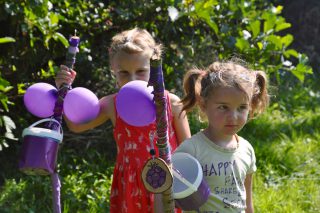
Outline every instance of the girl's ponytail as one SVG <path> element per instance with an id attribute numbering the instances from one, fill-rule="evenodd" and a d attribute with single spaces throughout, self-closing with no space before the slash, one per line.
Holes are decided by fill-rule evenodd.
<path id="1" fill-rule="evenodd" d="M 200 97 L 201 87 L 201 80 L 205 73 L 205 71 L 195 68 L 196 69 L 189 70 L 184 77 L 183 81 L 183 85 L 185 96 L 181 101 L 183 105 L 182 111 L 190 112 L 192 109 L 197 103 Z"/>
<path id="2" fill-rule="evenodd" d="M 256 115 L 261 113 L 265 110 L 269 103 L 269 96 L 267 90 L 267 84 L 268 86 L 267 77 L 264 71 L 254 71 L 256 77 L 256 81 L 254 83 L 254 88 L 251 103 L 252 111 L 251 109 L 250 117 L 254 117 Z"/>

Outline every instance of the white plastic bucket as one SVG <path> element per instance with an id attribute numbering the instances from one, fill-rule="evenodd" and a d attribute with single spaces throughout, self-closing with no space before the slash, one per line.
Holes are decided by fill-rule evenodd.
<path id="1" fill-rule="evenodd" d="M 45 175 L 52 174 L 56 166 L 56 161 L 59 143 L 62 141 L 63 135 L 62 129 L 60 124 L 56 119 L 47 118 L 36 122 L 27 128 L 25 128 L 22 134 L 23 141 L 19 163 L 19 170 L 29 175 Z M 53 122 L 58 124 L 58 131 L 34 126 L 45 122 Z"/>
<path id="2" fill-rule="evenodd" d="M 173 198 L 174 196 L 176 206 L 184 210 L 198 210 L 200 206 L 204 204 L 207 200 L 210 193 L 210 189 L 203 176 L 202 168 L 199 162 L 194 157 L 187 153 L 179 153 L 179 152 L 172 155 L 173 175 Z"/>

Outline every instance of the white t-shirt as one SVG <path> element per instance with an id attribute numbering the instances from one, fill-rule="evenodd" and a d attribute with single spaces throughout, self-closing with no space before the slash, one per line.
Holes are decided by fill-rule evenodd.
<path id="1" fill-rule="evenodd" d="M 244 212 L 246 207 L 246 193 L 244 183 L 246 176 L 256 171 L 256 160 L 253 148 L 249 142 L 241 137 L 239 137 L 239 147 L 232 149 L 226 149 L 217 145 L 206 137 L 203 132 L 199 132 L 185 141 L 177 148 L 176 152 L 185 152 L 190 154 L 196 158 L 202 166 L 204 178 L 205 178 L 210 187 L 211 192 L 206 203 L 200 207 L 200 213 L 207 213 Z M 186 212 L 199 212 L 197 211 L 183 211 Z"/>

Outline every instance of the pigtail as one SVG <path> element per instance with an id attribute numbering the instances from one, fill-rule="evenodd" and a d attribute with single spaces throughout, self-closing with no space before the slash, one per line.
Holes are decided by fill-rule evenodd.
<path id="1" fill-rule="evenodd" d="M 269 96 L 267 91 L 267 87 L 268 83 L 266 74 L 262 71 L 254 71 L 254 73 L 256 77 L 256 81 L 255 81 L 253 86 L 254 88 L 252 97 L 251 101 L 251 105 L 252 109 L 250 113 L 250 117 L 254 117 L 254 116 L 263 112 L 267 107 L 269 103 Z"/>
<path id="2" fill-rule="evenodd" d="M 185 95 L 182 99 L 181 102 L 183 105 L 182 111 L 190 112 L 192 109 L 196 104 L 200 97 L 201 87 L 201 81 L 202 77 L 207 73 L 204 71 L 196 68 L 187 72 L 183 80 L 183 86 Z"/>

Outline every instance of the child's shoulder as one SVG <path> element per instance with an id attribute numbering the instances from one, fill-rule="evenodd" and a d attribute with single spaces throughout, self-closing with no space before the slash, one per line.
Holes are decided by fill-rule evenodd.
<path id="1" fill-rule="evenodd" d="M 101 109 L 102 110 L 108 115 L 110 116 L 111 115 L 114 113 L 114 98 L 116 94 L 111 94 L 103 97 L 99 100 Z"/>
<path id="2" fill-rule="evenodd" d="M 241 145 L 242 146 L 247 148 L 251 150 L 253 150 L 253 147 L 249 141 L 244 138 L 240 136 L 237 136 L 239 140 L 239 142 Z"/>
<path id="3" fill-rule="evenodd" d="M 181 99 L 176 95 L 172 93 L 168 92 L 169 100 L 170 98 L 170 103 L 173 114 L 174 115 L 179 115 L 181 111 L 182 107 L 182 103 L 180 101 Z"/>
<path id="4" fill-rule="evenodd" d="M 100 99 L 100 103 L 106 106 L 109 106 L 114 104 L 114 98 L 116 94 L 111 94 L 106 96 L 105 96 Z"/>
<path id="5" fill-rule="evenodd" d="M 190 138 L 185 139 L 183 143 L 181 143 L 186 145 L 187 144 L 190 146 L 196 146 L 204 140 L 202 134 L 204 134 L 200 131 L 198 132 L 190 137 Z"/>
<path id="6" fill-rule="evenodd" d="M 168 92 L 168 95 L 170 99 L 171 104 L 172 103 L 176 103 L 180 102 L 180 98 L 176 95 L 170 92 Z"/>
<path id="7" fill-rule="evenodd" d="M 193 135 L 189 138 L 184 140 L 183 143 L 180 144 L 177 149 L 176 152 L 185 152 L 191 154 L 192 156 L 196 156 L 199 151 L 200 149 L 201 151 L 201 143 L 202 139 L 201 132 L 199 132 Z"/>

